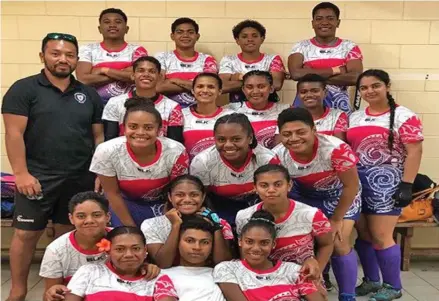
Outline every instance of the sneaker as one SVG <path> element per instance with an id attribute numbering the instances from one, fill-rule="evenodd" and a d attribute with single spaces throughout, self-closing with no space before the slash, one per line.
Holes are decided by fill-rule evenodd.
<path id="1" fill-rule="evenodd" d="M 391 285 L 387 284 L 384 283 L 382 288 L 377 292 L 369 298 L 369 301 L 390 301 L 396 299 L 402 298 L 402 294 L 401 290 L 397 290 L 392 287 Z"/>
<path id="2" fill-rule="evenodd" d="M 363 279 L 362 283 L 358 286 L 357 286 L 355 290 L 357 296 L 365 296 L 371 293 L 376 293 L 380 288 L 381 290 L 382 286 L 380 282 L 376 282 L 370 281 L 367 279 L 363 277 Z"/>
<path id="3" fill-rule="evenodd" d="M 339 301 L 356 301 L 355 294 L 349 294 L 343 293 L 339 295 Z"/>
<path id="4" fill-rule="evenodd" d="M 330 278 L 329 274 L 323 274 L 323 278 L 325 287 L 328 292 L 332 291 L 334 287 L 330 279 Z"/>

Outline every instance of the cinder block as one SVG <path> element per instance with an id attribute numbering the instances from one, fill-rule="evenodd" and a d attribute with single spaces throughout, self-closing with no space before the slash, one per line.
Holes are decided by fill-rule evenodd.
<path id="1" fill-rule="evenodd" d="M 311 18 L 309 19 L 267 19 L 262 21 L 267 30 L 266 38 L 264 43 L 291 43 L 291 45 L 296 42 L 305 39 L 310 38 L 314 36 L 311 23 Z"/>
<path id="2" fill-rule="evenodd" d="M 385 1 L 381 1 L 377 2 L 373 1 L 362 2 L 352 1 L 346 1 L 344 7 L 346 19 L 361 19 L 359 20 L 370 19 L 375 20 L 380 19 L 387 20 L 398 19 L 402 19 L 403 13 L 403 1 L 393 1 L 389 2 Z"/>
<path id="3" fill-rule="evenodd" d="M 20 75 L 21 78 L 27 77 L 33 75 L 40 73 L 43 68 L 44 68 L 44 64 L 40 64 L 23 64 L 19 65 Z"/>
<path id="4" fill-rule="evenodd" d="M 233 41 L 232 30 L 233 26 L 241 20 L 232 19 L 214 18 L 201 18 L 196 20 L 199 25 L 200 29 L 200 42 L 206 43 L 211 42 L 224 42 Z"/>
<path id="5" fill-rule="evenodd" d="M 282 91 L 294 91 L 294 93 L 296 93 L 297 87 L 297 82 L 293 80 L 285 80 L 283 86 Z"/>
<path id="6" fill-rule="evenodd" d="M 1 14 L 4 15 L 46 15 L 46 7 L 44 1 L 17 1 L 1 1 Z"/>
<path id="7" fill-rule="evenodd" d="M 363 64 L 369 68 L 373 67 L 376 68 L 398 68 L 400 59 L 400 45 L 385 45 L 361 44 L 359 46 L 362 52 L 364 57 Z"/>
<path id="8" fill-rule="evenodd" d="M 169 17 L 206 17 L 225 17 L 225 1 L 166 1 L 166 16 Z"/>
<path id="9" fill-rule="evenodd" d="M 423 144 L 423 158 L 439 158 L 439 151 L 438 153 L 439 145 L 439 137 L 437 136 L 426 136 L 424 141 Z M 435 175 L 436 178 L 437 176 L 437 171 Z"/>
<path id="10" fill-rule="evenodd" d="M 432 44 L 439 44 L 439 21 L 434 21 L 436 22 L 431 22 L 430 33 L 430 38 L 429 43 Z"/>
<path id="11" fill-rule="evenodd" d="M 171 40 L 170 36 L 171 30 L 171 24 L 174 20 L 170 18 L 169 19 L 165 18 L 140 18 L 140 25 L 139 29 L 140 35 L 140 40 L 145 41 L 166 42 Z"/>
<path id="12" fill-rule="evenodd" d="M 424 114 L 422 113 L 433 114 L 439 114 L 439 106 L 437 105 L 437 101 L 439 98 L 439 92 L 398 92 L 395 98 L 397 103 L 406 107 L 414 111 L 414 112 Z"/>
<path id="13" fill-rule="evenodd" d="M 392 91 L 418 91 L 420 92 L 425 90 L 425 80 L 427 73 L 428 75 L 429 70 L 425 69 L 384 69 L 389 73 L 391 80 L 391 87 Z"/>
<path id="14" fill-rule="evenodd" d="M 19 39 L 17 18 L 16 16 L 2 15 L 1 18 L 1 38 L 2 40 L 15 39 Z"/>
<path id="15" fill-rule="evenodd" d="M 428 91 L 438 91 L 439 93 L 439 69 L 430 69 L 427 74 L 429 75 L 428 79 L 426 81 L 425 90 Z"/>
<path id="16" fill-rule="evenodd" d="M 339 28 L 337 32 L 337 36 L 341 38 L 352 40 L 356 43 L 370 43 L 371 39 L 371 26 L 370 21 L 362 20 L 342 20 Z"/>
<path id="17" fill-rule="evenodd" d="M 1 159 L 1 169 L 3 172 L 12 173 L 12 169 L 7 156 L 3 156 L 2 154 Z"/>
<path id="18" fill-rule="evenodd" d="M 221 59 L 224 55 L 224 44 L 222 43 L 197 43 L 196 47 L 197 51 L 211 55 L 217 60 L 218 66 L 219 68 L 219 63 Z"/>
<path id="19" fill-rule="evenodd" d="M 167 50 L 167 47 L 166 42 L 157 42 L 143 41 L 139 41 L 138 44 L 142 45 L 147 50 L 149 55 L 152 56 L 158 52 L 165 51 Z"/>
<path id="20" fill-rule="evenodd" d="M 307 19 L 312 20 L 312 8 L 319 2 L 295 1 L 263 1 L 254 3 L 247 1 L 225 1 L 226 9 L 226 16 L 229 17 L 246 19 L 251 18 L 263 19 L 268 18 L 279 18 Z M 264 20 L 259 21 L 263 24 Z"/>
<path id="21" fill-rule="evenodd" d="M 5 135 L 3 132 L 1 135 L 0 133 L 1 139 L 1 156 L 3 156 L 7 155 L 5 141 Z M 3 172 L 3 169 L 2 170 Z"/>
<path id="22" fill-rule="evenodd" d="M 97 17 L 80 17 L 80 39 L 83 40 L 98 41 L 102 41 L 102 36 L 100 33 L 98 28 L 99 24 Z M 129 30 L 126 36 L 126 41 L 130 42 L 134 42 L 139 40 L 139 18 L 129 18 L 128 21 Z"/>
<path id="23" fill-rule="evenodd" d="M 401 55 L 400 68 L 439 68 L 439 55 L 438 57 L 439 49 L 439 45 L 401 45 Z"/>
<path id="24" fill-rule="evenodd" d="M 24 64 L 29 63 L 31 64 L 40 62 L 39 55 L 40 50 L 41 51 L 41 41 L 18 41 L 6 40 L 2 42 L 1 62 L 9 64 Z"/>
<path id="25" fill-rule="evenodd" d="M 439 20 L 439 1 L 404 1 L 404 19 L 415 20 Z"/>
<path id="26" fill-rule="evenodd" d="M 423 114 L 422 125 L 423 123 L 423 132 L 425 136 L 432 136 L 437 135 L 439 134 L 438 130 L 438 126 L 439 114 Z M 438 165 L 432 166 L 437 169 Z"/>
<path id="27" fill-rule="evenodd" d="M 422 21 L 390 21 L 372 21 L 372 43 L 393 44 L 428 44 L 429 40 L 430 22 Z"/>
<path id="28" fill-rule="evenodd" d="M 241 51 L 240 46 L 235 43 L 224 43 L 225 47 L 225 51 L 224 55 L 234 55 L 232 54 L 240 53 Z"/>
<path id="29" fill-rule="evenodd" d="M 293 102 L 296 96 L 296 91 L 287 91 L 283 90 L 282 93 L 282 98 L 281 102 L 283 103 L 290 104 L 290 106 Z M 288 80 L 289 82 L 293 82 L 292 80 Z M 286 80 L 285 82 L 287 82 Z"/>
<path id="30" fill-rule="evenodd" d="M 79 21 L 79 17 L 73 17 L 65 16 L 61 17 L 55 16 L 18 16 L 18 26 L 20 39 L 25 40 L 36 40 L 41 41 L 48 33 L 55 32 L 68 33 L 74 35 L 78 37 L 80 33 Z"/>
<path id="31" fill-rule="evenodd" d="M 128 22 L 130 22 L 130 17 L 166 17 L 166 1 L 114 1 L 108 0 L 110 1 L 106 1 L 107 8 L 113 7 L 122 9 L 126 13 L 128 17 Z"/>
<path id="32" fill-rule="evenodd" d="M 46 4 L 46 10 L 48 15 L 63 16 L 63 15 L 70 16 L 95 16 L 97 19 L 101 12 L 101 11 L 105 9 L 105 1 L 46 1 L 45 6 Z"/>
<path id="33" fill-rule="evenodd" d="M 16 81 L 20 78 L 19 65 L 15 64 L 1 64 L 1 74 L 2 72 L 1 81 L 1 87 L 3 88 L 7 88 L 9 87 Z"/>

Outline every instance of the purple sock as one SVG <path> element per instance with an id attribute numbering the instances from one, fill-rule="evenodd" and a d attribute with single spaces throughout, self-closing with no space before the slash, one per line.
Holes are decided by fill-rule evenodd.
<path id="1" fill-rule="evenodd" d="M 328 262 L 323 271 L 323 274 L 329 274 L 330 268 L 331 267 L 329 262 Z"/>
<path id="2" fill-rule="evenodd" d="M 383 282 L 390 285 L 396 289 L 401 289 L 402 287 L 400 275 L 400 271 L 401 253 L 399 245 L 396 244 L 386 249 L 375 250 L 378 261 L 380 268 L 382 274 Z"/>
<path id="3" fill-rule="evenodd" d="M 369 281 L 378 282 L 380 281 L 379 266 L 375 250 L 370 242 L 361 239 L 357 239 L 355 245 L 355 249 L 359 257 L 363 270 L 365 278 Z"/>
<path id="4" fill-rule="evenodd" d="M 339 288 L 339 294 L 355 294 L 355 289 L 358 271 L 357 257 L 352 249 L 351 252 L 346 255 L 342 256 L 333 256 L 331 261 L 331 265 Z"/>

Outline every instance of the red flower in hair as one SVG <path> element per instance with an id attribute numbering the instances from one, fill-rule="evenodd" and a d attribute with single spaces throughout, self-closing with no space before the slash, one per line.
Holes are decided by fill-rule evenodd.
<path id="1" fill-rule="evenodd" d="M 111 242 L 108 240 L 104 238 L 102 240 L 95 245 L 98 247 L 99 252 L 107 252 L 109 251 L 111 246 Z"/>

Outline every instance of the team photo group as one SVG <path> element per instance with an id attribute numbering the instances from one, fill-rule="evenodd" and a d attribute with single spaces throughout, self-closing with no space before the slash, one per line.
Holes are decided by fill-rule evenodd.
<path id="1" fill-rule="evenodd" d="M 10 249 L 11 289 L 7 301 L 24 301 L 28 290 L 27 280 L 37 243 L 50 220 L 55 230 L 55 239 L 46 247 L 39 273 L 45 284 L 44 301 L 126 301 L 130 300 L 193 301 L 324 301 L 336 285 L 339 301 L 351 301 L 366 295 L 370 301 L 388 301 L 402 298 L 402 286 L 400 274 L 401 252 L 392 235 L 403 208 L 410 205 L 414 181 L 420 167 L 423 137 L 421 121 L 414 112 L 398 104 L 391 94 L 391 80 L 387 71 L 375 69 L 363 70 L 361 50 L 354 42 L 337 36 L 337 28 L 341 25 L 339 7 L 324 1 L 309 12 L 315 37 L 291 42 L 291 51 L 285 64 L 279 54 L 260 52 L 267 33 L 263 24 L 255 20 L 244 20 L 231 28 L 232 38 L 241 49 L 240 53 L 225 56 L 218 61 L 212 56 L 195 50 L 201 30 L 195 20 L 183 16 L 170 24 L 170 38 L 175 44 L 175 50 L 156 53 L 148 53 L 148 45 L 138 45 L 124 41 L 129 29 L 127 15 L 120 9 L 110 8 L 100 12 L 98 29 L 103 40 L 79 46 L 77 38 L 69 33 L 51 32 L 42 38 L 40 57 L 44 67 L 39 74 L 17 80 L 4 95 L 2 105 L 7 153 L 16 182 L 14 232 Z M 296 98 L 279 100 L 285 79 L 297 82 Z M 350 237 L 355 230 L 357 234 L 354 243 Z"/>

